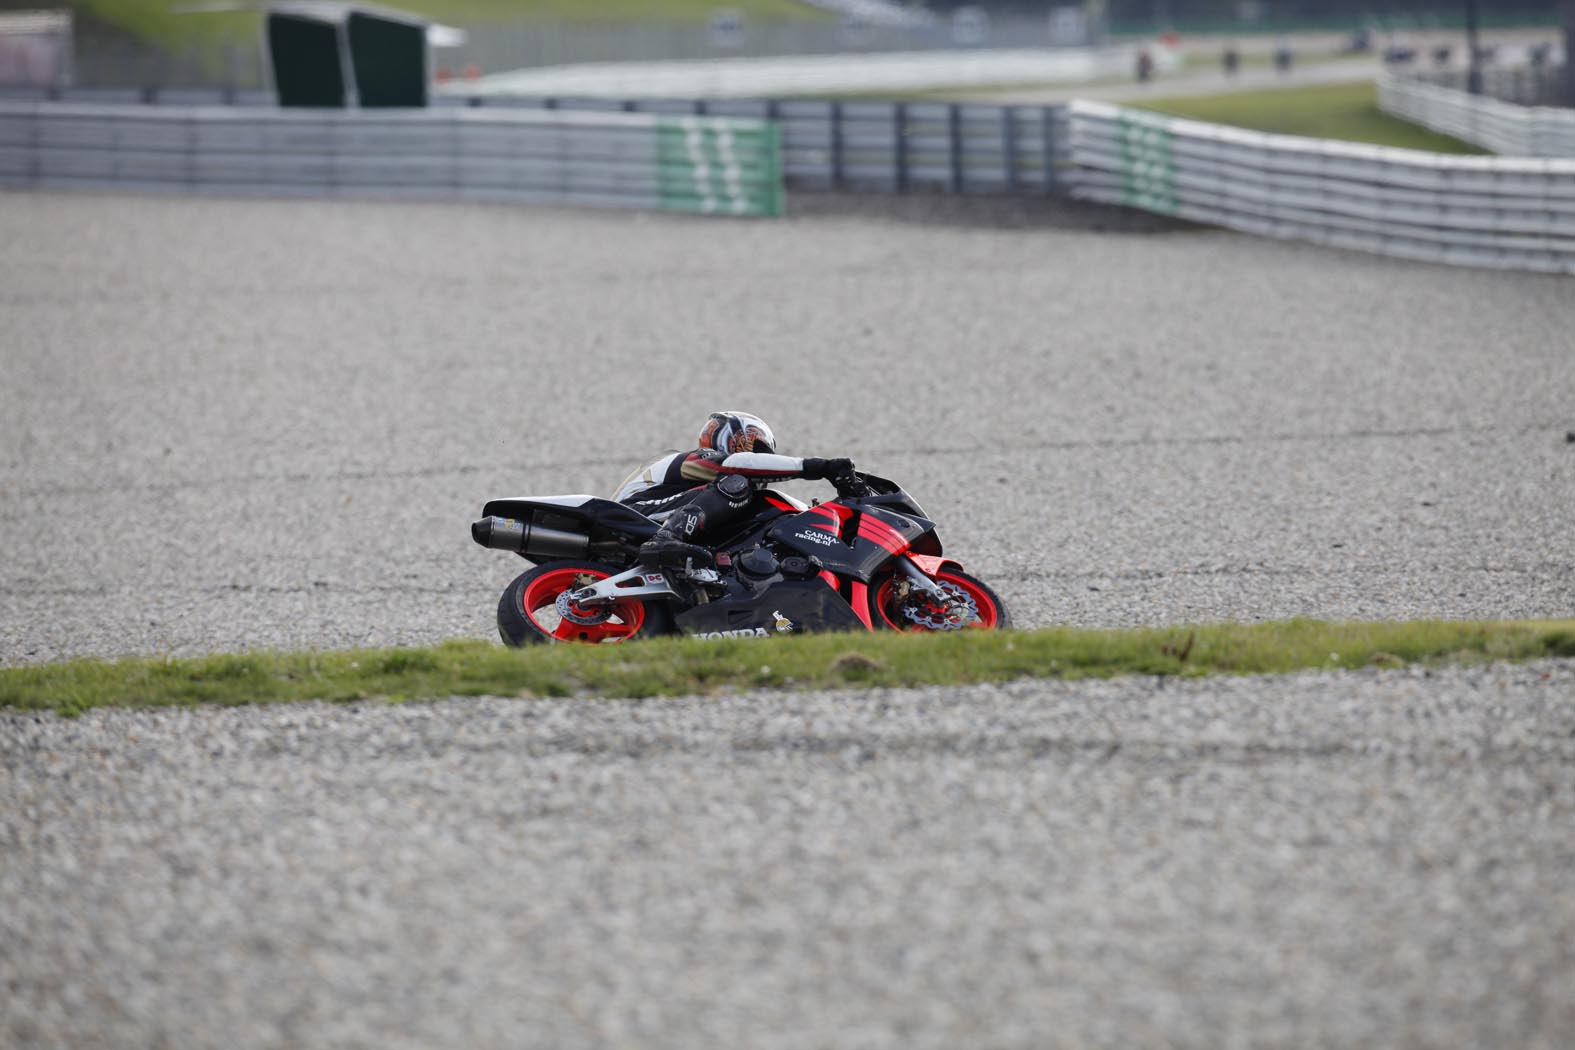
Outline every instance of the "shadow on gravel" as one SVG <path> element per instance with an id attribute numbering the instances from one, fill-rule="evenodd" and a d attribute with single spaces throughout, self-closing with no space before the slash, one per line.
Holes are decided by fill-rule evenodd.
<path id="1" fill-rule="evenodd" d="M 1052 229 L 1129 234 L 1155 234 L 1205 230 L 1209 227 L 1140 210 L 1050 196 L 973 196 L 928 192 L 898 194 L 794 190 L 788 196 L 786 215 L 793 220 L 812 219 L 870 218 L 915 224 L 965 228 L 1006 229 Z"/>

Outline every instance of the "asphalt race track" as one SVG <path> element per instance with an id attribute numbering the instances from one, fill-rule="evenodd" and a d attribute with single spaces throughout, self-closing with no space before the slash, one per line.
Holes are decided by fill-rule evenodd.
<path id="1" fill-rule="evenodd" d="M 788 451 L 839 456 L 903 482 L 941 523 L 948 550 L 1000 589 L 1021 626 L 1280 619 L 1575 616 L 1575 287 L 1567 279 L 1434 267 L 1069 208 L 919 200 L 867 216 L 860 201 L 796 199 L 790 221 L 763 223 L 502 207 L 0 194 L 0 663 L 267 647 L 344 647 L 492 636 L 496 595 L 523 563 L 472 545 L 466 526 L 489 496 L 608 491 L 645 456 L 682 444 L 711 407 L 744 407 L 770 418 Z M 648 701 L 515 701 L 0 717 L 0 1045 L 510 1047 L 1568 1046 L 1575 1037 L 1575 668 L 1555 660 L 1524 667 L 1080 684 Z"/>

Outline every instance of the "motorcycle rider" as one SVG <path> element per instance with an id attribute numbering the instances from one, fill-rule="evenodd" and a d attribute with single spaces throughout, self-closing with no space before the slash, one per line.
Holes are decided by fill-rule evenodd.
<path id="1" fill-rule="evenodd" d="M 621 484 L 615 499 L 663 523 L 656 534 L 641 546 L 637 561 L 645 566 L 686 565 L 690 570 L 711 568 L 715 563 L 711 549 L 703 544 L 706 533 L 717 535 L 750 514 L 758 489 L 776 481 L 800 478 L 811 480 L 836 479 L 851 475 L 853 464 L 848 458 L 798 458 L 776 454 L 777 441 L 770 427 L 756 415 L 736 410 L 711 413 L 699 433 L 698 448 L 688 452 L 674 452 L 643 466 Z"/>

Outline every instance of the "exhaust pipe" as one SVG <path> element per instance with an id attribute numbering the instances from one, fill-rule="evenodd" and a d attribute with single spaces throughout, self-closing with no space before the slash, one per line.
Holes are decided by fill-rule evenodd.
<path id="1" fill-rule="evenodd" d="M 528 521 L 491 516 L 474 522 L 471 527 L 472 539 L 484 547 L 518 553 L 537 559 L 584 557 L 589 546 L 589 536 L 540 526 Z"/>

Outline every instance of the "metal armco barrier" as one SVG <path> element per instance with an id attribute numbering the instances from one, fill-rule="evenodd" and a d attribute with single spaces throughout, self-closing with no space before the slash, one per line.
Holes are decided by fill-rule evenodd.
<path id="1" fill-rule="evenodd" d="M 1248 232 L 1445 263 L 1575 274 L 1575 160 L 1465 157 L 1257 133 L 1177 119 L 1103 103 L 1079 101 L 1069 104 L 1068 141 L 1072 167 L 1064 176 L 1073 197 L 1130 206 Z"/>
<path id="2" fill-rule="evenodd" d="M 1523 106 L 1559 106 L 1564 90 L 1564 70 L 1562 65 L 1489 66 L 1479 69 L 1482 96 Z M 1470 74 L 1468 69 L 1445 69 L 1419 70 L 1391 69 L 1388 74 L 1400 80 L 1408 80 L 1469 93 Z"/>
<path id="3" fill-rule="evenodd" d="M 1575 110 L 1549 107 L 1520 105 L 1484 95 L 1473 95 L 1436 81 L 1436 77 L 1385 74 L 1380 80 L 1380 107 L 1388 113 L 1503 155 L 1525 157 L 1575 157 Z"/>
<path id="4" fill-rule="evenodd" d="M 438 99 L 438 105 L 568 112 L 632 112 L 662 114 L 717 115 L 771 121 L 780 127 L 785 177 L 789 188 L 894 191 L 937 189 L 965 193 L 1043 193 L 1055 189 L 1057 168 L 1063 159 L 1058 140 L 1065 120 L 1064 107 L 912 102 L 866 102 L 803 100 L 706 100 L 567 98 L 456 98 Z"/>
<path id="5" fill-rule="evenodd" d="M 363 197 L 382 196 L 570 203 L 754 216 L 779 216 L 783 208 L 782 162 L 777 129 L 767 122 L 713 117 L 548 112 L 513 110 L 311 111 L 232 107 L 121 106 L 0 102 L 0 186 L 133 189 L 266 195 Z"/>
<path id="6" fill-rule="evenodd" d="M 753 215 L 781 214 L 784 182 L 791 188 L 1041 195 L 1051 193 L 1134 207 L 1243 231 L 1451 264 L 1575 273 L 1575 160 L 1465 157 L 1250 132 L 1092 102 L 1045 107 L 903 102 L 696 100 L 516 99 L 506 103 L 457 100 L 424 111 L 319 113 L 247 107 L 85 106 L 67 103 L 0 103 L 0 186 L 100 186 L 297 195 L 397 195 L 582 203 Z"/>

